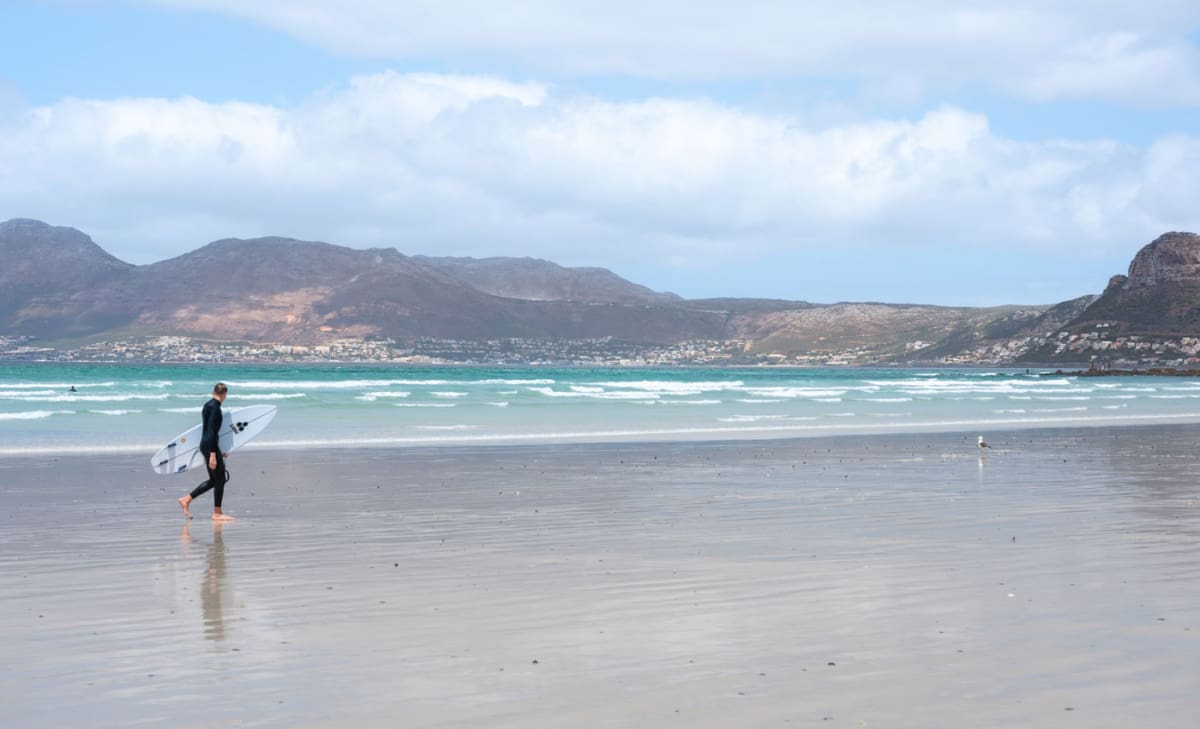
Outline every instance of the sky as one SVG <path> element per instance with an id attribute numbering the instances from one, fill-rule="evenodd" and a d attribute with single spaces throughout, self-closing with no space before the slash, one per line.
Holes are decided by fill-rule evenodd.
<path id="1" fill-rule="evenodd" d="M 119 259 L 141 264 L 174 257 L 218 239 L 279 235 L 359 247 L 394 247 L 408 255 L 533 256 L 572 266 L 602 266 L 643 285 L 693 298 L 727 296 L 954 305 L 1047 304 L 1101 291 L 1141 247 L 1168 230 L 1200 231 L 1200 3 L 1190 0 L 861 1 L 523 0 L 501 3 L 473 0 L 5 0 L 0 3 L 0 220 L 21 216 L 78 228 Z"/>

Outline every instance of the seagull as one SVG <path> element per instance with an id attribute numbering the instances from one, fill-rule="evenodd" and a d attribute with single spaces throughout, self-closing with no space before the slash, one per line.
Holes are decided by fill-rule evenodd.
<path id="1" fill-rule="evenodd" d="M 979 449 L 989 449 L 992 447 L 986 442 L 985 442 L 981 434 L 978 438 L 978 445 Z"/>

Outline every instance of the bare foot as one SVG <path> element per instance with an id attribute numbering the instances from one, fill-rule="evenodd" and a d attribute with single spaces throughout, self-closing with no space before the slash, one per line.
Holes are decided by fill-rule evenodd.
<path id="1" fill-rule="evenodd" d="M 190 496 L 179 497 L 178 502 L 186 518 L 191 519 L 192 517 L 189 510 L 189 505 L 192 500 Z"/>
<path id="2" fill-rule="evenodd" d="M 215 522 L 227 522 L 236 521 L 235 517 L 227 514 L 214 512 L 211 519 Z"/>

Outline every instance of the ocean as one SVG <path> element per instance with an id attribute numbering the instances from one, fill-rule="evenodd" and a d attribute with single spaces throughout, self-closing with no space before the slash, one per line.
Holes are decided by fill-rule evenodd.
<path id="1" fill-rule="evenodd" d="M 218 379 L 231 386 L 226 410 L 257 403 L 276 404 L 281 411 L 269 430 L 249 447 L 281 448 L 679 440 L 712 440 L 912 431 L 979 431 L 1065 425 L 1113 425 L 1200 421 L 1200 380 L 1165 377 L 1075 377 L 1016 370 L 912 369 L 652 368 L 389 366 L 329 364 L 299 366 L 239 364 L 201 365 L 0 363 L 0 455 L 118 452 L 151 454 L 159 445 L 198 422 L 200 409 Z"/>

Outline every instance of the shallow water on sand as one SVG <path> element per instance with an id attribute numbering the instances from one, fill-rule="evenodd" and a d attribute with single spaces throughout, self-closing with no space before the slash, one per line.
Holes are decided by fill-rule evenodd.
<path id="1" fill-rule="evenodd" d="M 1200 427 L 989 432 L 994 451 L 980 458 L 971 438 L 950 434 L 805 439 L 798 441 L 323 451 L 262 451 L 234 454 L 225 505 L 240 521 L 220 527 L 207 520 L 208 496 L 194 504 L 195 520 L 185 524 L 174 501 L 192 480 L 152 475 L 139 460 L 121 456 L 55 461 L 0 459 L 0 649 L 0 697 L 14 726 L 581 726 L 777 726 L 1168 727 L 1200 714 L 1200 457 L 1194 450 Z"/>

